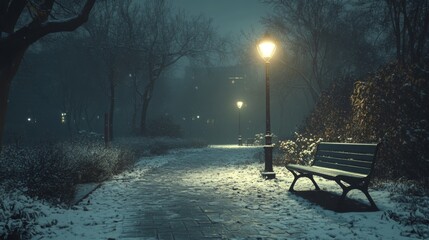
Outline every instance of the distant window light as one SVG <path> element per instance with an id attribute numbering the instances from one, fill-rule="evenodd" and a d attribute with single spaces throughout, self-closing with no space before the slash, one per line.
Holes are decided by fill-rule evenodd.
<path id="1" fill-rule="evenodd" d="M 195 86 L 195 90 L 199 90 L 199 87 L 197 86 Z"/>
<path id="2" fill-rule="evenodd" d="M 201 117 L 198 115 L 195 117 L 198 119 Z"/>
<path id="3" fill-rule="evenodd" d="M 209 124 L 214 124 L 215 123 L 215 119 L 207 119 L 206 123 Z"/>
<path id="4" fill-rule="evenodd" d="M 232 80 L 231 83 L 234 84 L 235 84 L 235 80 Z"/>
<path id="5" fill-rule="evenodd" d="M 185 121 L 186 121 L 186 117 L 182 117 L 182 120 Z"/>
<path id="6" fill-rule="evenodd" d="M 31 118 L 27 118 L 27 121 L 30 122 L 33 120 Z"/>
<path id="7" fill-rule="evenodd" d="M 241 80 L 245 78 L 241 76 L 240 76 L 233 76 L 228 78 L 231 80 Z"/>
<path id="8" fill-rule="evenodd" d="M 67 113 L 63 113 L 65 112 L 61 113 L 61 122 L 63 125 L 66 121 L 66 119 Z"/>

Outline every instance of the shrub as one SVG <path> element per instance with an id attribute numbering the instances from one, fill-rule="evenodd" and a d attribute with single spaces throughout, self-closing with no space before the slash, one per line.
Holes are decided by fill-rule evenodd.
<path id="1" fill-rule="evenodd" d="M 34 232 L 34 226 L 36 223 L 37 218 L 43 214 L 40 209 L 36 206 L 36 202 L 32 199 L 26 196 L 22 192 L 16 191 L 9 192 L 5 189 L 0 187 L 0 239 L 30 239 Z"/>
<path id="2" fill-rule="evenodd" d="M 318 143 L 323 140 L 320 138 L 308 137 L 308 138 L 300 134 L 295 133 L 295 138 L 292 140 L 280 141 L 280 149 L 283 154 L 283 160 L 278 164 L 284 165 L 290 163 L 297 163 L 306 165 L 311 164 L 314 159 L 314 156 Z"/>
<path id="3" fill-rule="evenodd" d="M 70 144 L 66 142 L 60 145 L 61 148 L 66 157 L 76 165 L 75 175 L 80 183 L 95 182 L 99 182 L 131 166 L 136 161 L 136 155 L 130 150 L 126 148 L 122 148 L 115 146 L 107 147 L 106 148 L 102 142 L 79 143 Z"/>
<path id="4" fill-rule="evenodd" d="M 326 141 L 355 142 L 381 142 L 381 146 L 375 168 L 375 176 L 385 179 L 394 179 L 403 178 L 419 181 L 429 187 L 429 178 L 427 174 L 429 170 L 429 122 L 427 118 L 429 114 L 429 73 L 429 62 L 422 65 L 405 66 L 398 64 L 390 64 L 364 79 L 358 81 L 344 80 L 340 82 L 334 83 L 332 87 L 323 93 L 314 109 L 305 122 L 304 126 L 300 129 L 299 134 L 316 139 L 322 138 Z M 286 149 L 293 148 L 293 143 L 289 143 L 284 146 Z"/>
<path id="5" fill-rule="evenodd" d="M 265 143 L 265 135 L 267 134 L 263 133 L 257 133 L 259 134 L 255 134 L 254 141 L 253 145 L 264 145 Z M 275 134 L 271 133 L 272 135 L 272 143 L 274 143 L 278 142 L 278 138 Z"/>
<path id="6" fill-rule="evenodd" d="M 60 149 L 52 145 L 41 145 L 36 147 L 34 155 L 28 159 L 24 166 L 21 178 L 24 181 L 30 196 L 36 196 L 49 199 L 55 199 L 62 201 L 73 197 L 75 182 L 76 184 L 74 172 L 75 174 L 76 165 L 65 156 Z"/>
<path id="7" fill-rule="evenodd" d="M 4 185 L 13 188 L 19 187 L 25 189 L 27 194 L 43 198 L 62 201 L 71 197 L 74 191 L 74 187 L 75 183 L 73 173 L 75 172 L 73 163 L 67 160 L 59 149 L 49 144 L 40 144 L 34 147 L 30 147 L 18 148 L 9 146 L 4 148 L 0 156 L 0 164 L 5 167 L 2 172 L 3 179 L 0 180 Z"/>
<path id="8" fill-rule="evenodd" d="M 0 164 L 5 167 L 0 168 L 0 182 L 4 187 L 25 189 L 25 191 L 28 195 L 50 200 L 56 202 L 66 202 L 72 198 L 77 183 L 94 182 L 99 182 L 113 175 L 122 171 L 132 165 L 136 161 L 136 156 L 131 150 L 114 147 L 105 148 L 102 142 L 86 142 L 78 143 L 74 141 L 69 141 L 56 144 L 40 144 L 30 147 L 26 147 L 6 146 L 0 154 Z"/>
<path id="9" fill-rule="evenodd" d="M 381 150 L 376 170 L 379 176 L 397 179 L 402 177 L 422 181 L 429 187 L 429 179 L 427 175 L 429 168 L 429 130 L 429 124 L 427 116 L 429 116 L 429 81 L 429 64 L 422 66 L 415 65 L 407 66 L 392 64 L 387 66 L 373 76 L 364 81 L 357 82 L 351 99 L 353 108 L 353 124 L 356 126 L 353 133 L 358 140 L 365 141 L 377 141 L 382 142 Z"/>

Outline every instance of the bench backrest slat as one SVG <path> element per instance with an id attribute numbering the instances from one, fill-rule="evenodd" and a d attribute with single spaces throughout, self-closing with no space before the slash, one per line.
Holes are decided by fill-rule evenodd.
<path id="1" fill-rule="evenodd" d="M 357 167 L 370 169 L 372 166 L 372 162 L 362 161 L 357 160 L 350 158 L 347 159 L 343 158 L 335 158 L 328 156 L 318 155 L 317 157 L 318 161 L 328 162 L 333 163 L 345 165 L 348 165 Z"/>
<path id="2" fill-rule="evenodd" d="M 318 150 L 316 154 L 316 158 L 318 156 L 328 156 L 336 158 L 351 159 L 359 161 L 362 161 L 367 163 L 370 164 L 373 162 L 374 158 L 374 154 L 355 153 L 347 152 L 327 151 L 322 150 Z"/>
<path id="3" fill-rule="evenodd" d="M 324 157 L 320 157 L 317 162 L 315 162 L 314 166 L 324 167 L 329 168 L 350 172 L 362 174 L 369 174 L 371 168 L 363 167 L 358 166 L 349 164 L 347 162 L 344 164 L 343 164 L 339 161 L 325 161 L 327 160 L 331 160 L 331 159 Z"/>
<path id="4" fill-rule="evenodd" d="M 370 154 L 374 155 L 377 148 L 377 144 L 373 144 L 355 143 L 338 143 L 324 142 L 320 142 L 318 146 L 318 151 L 322 150 L 329 151 L 344 152 L 355 153 L 359 153 Z"/>
<path id="5" fill-rule="evenodd" d="M 323 167 L 355 173 L 369 175 L 373 168 L 376 153 L 377 149 L 377 144 L 344 143 L 328 143 L 322 142 L 318 145 L 313 165 Z"/>

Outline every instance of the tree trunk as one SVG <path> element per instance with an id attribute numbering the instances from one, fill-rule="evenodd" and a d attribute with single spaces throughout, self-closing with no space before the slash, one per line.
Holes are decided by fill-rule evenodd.
<path id="1" fill-rule="evenodd" d="M 133 114 L 132 113 L 131 128 L 131 132 L 132 134 L 136 134 L 138 133 L 137 126 L 137 103 L 136 99 L 134 99 Z M 134 98 L 136 98 L 135 95 Z"/>
<path id="2" fill-rule="evenodd" d="M 401 62 L 402 61 L 401 46 L 401 32 L 400 17 L 401 13 L 400 12 L 399 5 L 397 2 L 393 2 L 385 0 L 388 5 L 390 18 L 395 38 L 395 42 L 396 50 L 397 60 Z"/>
<path id="3" fill-rule="evenodd" d="M 152 94 L 154 87 L 155 80 L 151 80 L 146 87 L 145 91 L 143 95 L 143 100 L 141 116 L 140 130 L 140 134 L 143 136 L 147 136 L 148 135 L 147 128 L 147 113 L 150 101 L 152 97 Z"/>
<path id="4" fill-rule="evenodd" d="M 111 69 L 109 74 L 110 92 L 110 97 L 109 116 L 109 124 L 108 128 L 109 134 L 109 141 L 113 140 L 113 124 L 114 118 L 115 100 L 115 90 L 116 84 L 115 86 L 116 75 L 113 69 Z"/>
<path id="5" fill-rule="evenodd" d="M 142 97 L 139 91 L 137 81 L 136 75 L 134 73 L 133 78 L 133 88 L 134 86 L 133 95 L 133 101 L 134 105 L 133 106 L 133 110 L 131 128 L 132 134 L 138 135 L 139 134 L 138 127 L 138 117 L 137 117 L 139 110 L 139 106 L 138 108 L 139 103 L 138 96 Z"/>
<path id="6" fill-rule="evenodd" d="M 5 125 L 8 100 L 8 95 L 12 78 L 13 77 L 5 76 L 3 75 L 8 75 L 6 72 L 10 71 L 10 69 L 4 69 L 0 74 L 0 150 L 1 152 L 2 142 L 2 138 Z"/>
<path id="7" fill-rule="evenodd" d="M 18 69 L 27 47 L 24 47 L 18 51 L 9 58 L 4 57 L 0 57 L 1 66 L 0 64 L 0 153 L 2 148 L 2 139 L 5 127 L 7 109 L 8 105 L 8 100 L 10 87 L 13 79 Z"/>

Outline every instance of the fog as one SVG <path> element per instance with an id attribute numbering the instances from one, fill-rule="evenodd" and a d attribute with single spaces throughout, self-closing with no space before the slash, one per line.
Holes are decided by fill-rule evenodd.
<path id="1" fill-rule="evenodd" d="M 375 69 L 392 55 L 391 51 L 373 51 L 383 45 L 388 45 L 389 33 L 370 27 L 372 23 L 361 5 L 351 5 L 346 0 L 317 6 L 305 5 L 308 12 L 317 11 L 322 15 L 312 17 L 324 26 L 322 31 L 313 31 L 317 26 L 298 26 L 302 19 L 309 16 L 290 15 L 295 6 L 282 5 L 281 1 L 203 1 L 181 0 L 177 1 L 125 1 L 121 3 L 97 3 L 87 23 L 74 32 L 50 35 L 35 43 L 29 48 L 11 85 L 5 130 L 3 139 L 7 142 L 65 138 L 84 132 L 105 133 L 105 121 L 111 122 L 110 137 L 158 135 L 200 139 L 209 143 L 236 143 L 240 133 L 245 141 L 253 141 L 256 134 L 265 133 L 266 109 L 265 94 L 265 63 L 258 55 L 256 47 L 258 41 L 267 31 L 277 41 L 277 50 L 269 66 L 271 102 L 271 129 L 273 134 L 282 138 L 288 138 L 301 126 L 317 101 L 318 96 L 332 83 L 346 76 L 358 77 Z M 236 101 L 244 101 L 243 108 L 237 109 Z M 315 45 L 314 40 L 320 41 Z"/>

